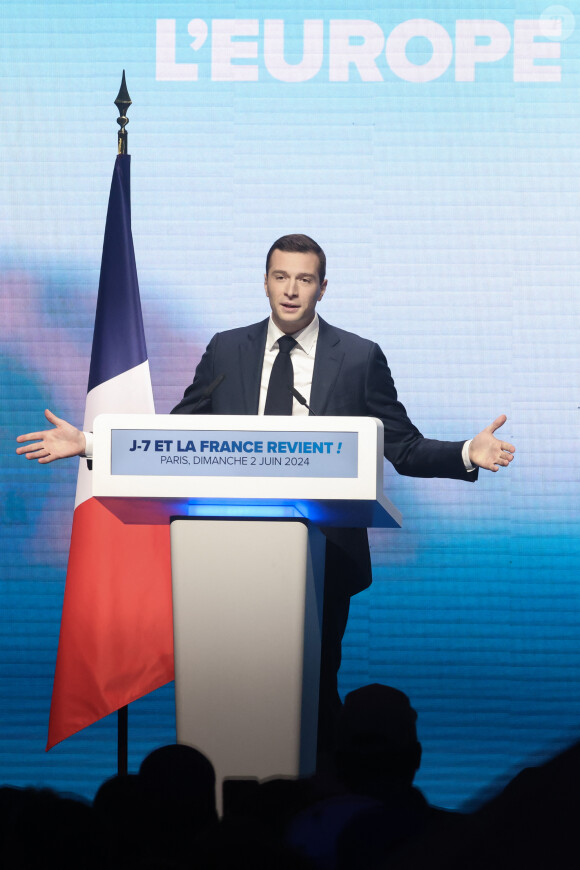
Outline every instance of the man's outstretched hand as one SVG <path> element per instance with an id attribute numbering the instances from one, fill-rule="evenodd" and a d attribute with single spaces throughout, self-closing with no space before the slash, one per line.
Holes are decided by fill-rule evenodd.
<path id="1" fill-rule="evenodd" d="M 493 433 L 505 423 L 507 419 L 506 415 L 502 414 L 491 424 L 474 437 L 469 448 L 469 457 L 472 464 L 479 467 L 495 472 L 499 470 L 499 466 L 507 467 L 514 457 L 515 447 L 507 442 L 497 439 Z"/>
<path id="2" fill-rule="evenodd" d="M 28 460 L 37 459 L 39 463 L 45 464 L 61 458 L 81 455 L 85 452 L 86 442 L 84 433 L 66 421 L 53 414 L 50 410 L 46 409 L 44 413 L 47 420 L 56 427 L 52 429 L 25 434 L 18 436 L 16 440 L 20 443 L 29 442 L 36 442 L 15 449 L 17 454 L 24 454 Z"/>

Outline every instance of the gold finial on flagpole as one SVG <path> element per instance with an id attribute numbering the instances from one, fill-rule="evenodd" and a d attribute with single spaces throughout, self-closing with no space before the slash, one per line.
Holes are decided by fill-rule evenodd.
<path id="1" fill-rule="evenodd" d="M 132 103 L 127 88 L 125 78 L 125 71 L 123 70 L 122 80 L 118 95 L 114 102 L 118 109 L 120 114 L 119 118 L 117 119 L 120 129 L 118 132 L 118 154 L 127 155 L 127 135 L 126 126 L 129 122 L 127 115 L 128 108 Z"/>

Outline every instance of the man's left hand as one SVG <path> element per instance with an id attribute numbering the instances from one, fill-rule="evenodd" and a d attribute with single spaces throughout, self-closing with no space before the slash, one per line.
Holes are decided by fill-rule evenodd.
<path id="1" fill-rule="evenodd" d="M 503 414 L 473 438 L 469 447 L 469 459 L 473 465 L 495 472 L 499 470 L 499 466 L 507 467 L 514 457 L 515 447 L 507 442 L 497 439 L 493 433 L 505 423 L 508 418 Z"/>

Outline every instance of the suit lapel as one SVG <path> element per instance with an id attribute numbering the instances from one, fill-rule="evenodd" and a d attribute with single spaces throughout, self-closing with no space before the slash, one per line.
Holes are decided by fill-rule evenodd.
<path id="1" fill-rule="evenodd" d="M 317 415 L 325 414 L 331 396 L 334 390 L 344 357 L 344 352 L 341 348 L 341 341 L 338 332 L 321 318 L 319 318 L 319 333 L 317 343 L 310 400 L 310 404 Z"/>
<path id="2" fill-rule="evenodd" d="M 338 332 L 319 316 L 319 333 L 317 343 L 310 400 L 310 404 L 317 415 L 324 415 L 337 381 L 344 356 Z M 237 361 L 241 375 L 241 391 L 245 414 L 257 414 L 258 410 L 262 369 L 267 335 L 268 319 L 249 327 L 238 345 Z"/>
<path id="3" fill-rule="evenodd" d="M 240 342 L 238 349 L 238 363 L 241 376 L 243 403 L 244 401 L 244 414 L 257 414 L 258 410 L 261 378 L 264 354 L 267 334 L 268 319 L 249 327 L 244 337 Z"/>

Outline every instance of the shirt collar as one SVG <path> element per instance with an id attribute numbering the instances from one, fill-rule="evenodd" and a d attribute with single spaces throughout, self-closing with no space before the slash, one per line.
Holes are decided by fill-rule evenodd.
<path id="1" fill-rule="evenodd" d="M 319 330 L 319 319 L 316 312 L 313 319 L 306 327 L 292 334 L 298 345 L 307 355 L 311 354 L 316 344 Z M 270 315 L 268 326 L 266 348 L 271 351 L 276 343 L 285 333 L 277 327 Z"/>

